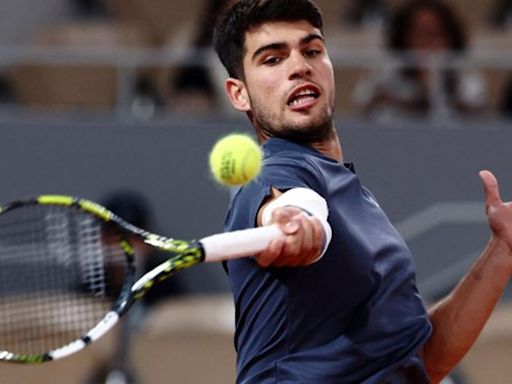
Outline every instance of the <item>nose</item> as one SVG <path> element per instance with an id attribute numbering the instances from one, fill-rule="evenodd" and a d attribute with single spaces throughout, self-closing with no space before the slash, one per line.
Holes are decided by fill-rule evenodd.
<path id="1" fill-rule="evenodd" d="M 312 67 L 308 61 L 301 52 L 295 52 L 291 54 L 289 62 L 290 62 L 290 80 L 294 80 L 294 79 L 307 77 L 311 76 L 312 72 Z"/>

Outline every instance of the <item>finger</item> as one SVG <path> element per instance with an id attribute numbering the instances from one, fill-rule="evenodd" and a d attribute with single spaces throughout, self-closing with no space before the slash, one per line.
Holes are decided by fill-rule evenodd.
<path id="1" fill-rule="evenodd" d="M 300 222 L 298 219 L 298 215 L 302 212 L 300 209 L 293 207 L 283 207 L 274 210 L 272 214 L 272 221 L 280 226 L 283 232 L 288 235 L 292 234 L 296 232 L 300 229 Z"/>
<path id="2" fill-rule="evenodd" d="M 311 264 L 319 258 L 323 243 L 323 228 L 321 224 L 317 219 L 307 216 L 302 213 L 299 217 L 301 225 L 301 229 L 291 236 L 288 236 L 285 251 L 286 258 L 283 257 L 276 261 L 278 265 L 297 266 L 306 266 Z"/>
<path id="3" fill-rule="evenodd" d="M 489 171 L 483 169 L 479 174 L 483 184 L 485 196 L 486 206 L 494 206 L 498 205 L 502 203 L 502 201 L 500 197 L 499 186 L 498 182 L 495 176 Z"/>
<path id="4" fill-rule="evenodd" d="M 302 213 L 292 219 L 300 221 L 300 229 L 291 235 L 286 236 L 286 242 L 282 250 L 282 254 L 274 259 L 272 265 L 278 267 L 289 266 L 287 267 L 300 266 L 307 266 L 318 260 L 318 258 L 321 252 L 324 239 L 324 231 L 322 225 L 317 219 L 308 217 Z"/>
<path id="5" fill-rule="evenodd" d="M 280 266 L 291 266 L 289 267 L 304 265 L 303 259 L 308 258 L 311 248 L 311 242 L 309 239 L 311 231 L 310 224 L 304 220 L 303 213 L 294 219 L 298 222 L 300 226 L 299 230 L 292 234 L 287 236 L 287 241 L 284 247 L 283 257 L 277 259 L 275 265 Z"/>
<path id="6" fill-rule="evenodd" d="M 311 264 L 319 260 L 321 254 L 323 250 L 326 235 L 323 227 L 319 220 L 315 218 L 312 220 L 315 231 L 314 232 L 314 240 L 315 248 L 313 257 L 309 260 L 308 264 Z"/>
<path id="7" fill-rule="evenodd" d="M 302 257 L 302 242 L 303 238 L 302 233 L 302 229 L 300 231 L 292 235 L 287 236 L 286 241 L 283 247 L 281 255 L 273 261 L 273 265 L 278 267 L 282 267 L 286 266 L 291 267 L 299 265 Z"/>
<path id="8" fill-rule="evenodd" d="M 286 243 L 286 236 L 280 236 L 272 241 L 269 245 L 265 251 L 261 252 L 254 256 L 259 266 L 266 268 L 272 264 L 282 255 L 284 247 Z"/>
<path id="9" fill-rule="evenodd" d="M 309 264 L 312 259 L 316 256 L 317 250 L 315 242 L 315 234 L 316 230 L 313 219 L 302 214 L 301 220 L 304 230 L 300 257 L 299 257 L 297 261 L 298 265 L 305 265 Z"/>

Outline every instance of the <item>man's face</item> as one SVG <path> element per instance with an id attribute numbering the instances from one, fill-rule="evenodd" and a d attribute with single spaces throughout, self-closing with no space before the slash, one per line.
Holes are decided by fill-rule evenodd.
<path id="1" fill-rule="evenodd" d="M 279 137 L 308 142 L 320 140 L 331 131 L 335 95 L 333 68 L 321 32 L 306 21 L 278 22 L 267 23 L 246 33 L 245 54 L 243 62 L 245 91 L 248 99 L 247 111 L 256 127 L 265 137 Z"/>
<path id="2" fill-rule="evenodd" d="M 441 19 L 439 15 L 433 11 L 428 9 L 422 9 L 415 14 L 413 18 L 410 32 L 408 38 L 408 42 L 409 48 L 413 51 L 422 51 L 426 52 L 431 51 L 435 52 L 449 49 L 450 43 Z"/>

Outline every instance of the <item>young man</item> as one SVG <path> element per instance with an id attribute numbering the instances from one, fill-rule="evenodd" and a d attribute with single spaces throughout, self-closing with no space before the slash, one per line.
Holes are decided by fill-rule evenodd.
<path id="1" fill-rule="evenodd" d="M 254 258 L 228 262 L 226 266 L 236 302 L 236 327 L 235 342 L 238 355 L 238 383 L 437 383 L 460 361 L 477 337 L 508 282 L 512 272 L 512 205 L 500 200 L 497 181 L 490 172 L 482 171 L 489 220 L 493 235 L 484 252 L 455 290 L 427 313 L 417 292 L 414 271 L 409 251 L 372 196 L 360 183 L 351 166 L 343 163 L 342 149 L 333 121 L 335 91 L 332 68 L 322 33 L 322 18 L 316 6 L 308 0 L 240 0 L 220 19 L 215 35 L 215 47 L 230 76 L 226 83 L 227 96 L 236 109 L 247 114 L 265 151 L 264 169 L 257 179 L 240 189 L 232 199 L 226 220 L 226 230 L 232 230 L 278 222 L 285 234 L 274 240 L 266 250 Z"/>

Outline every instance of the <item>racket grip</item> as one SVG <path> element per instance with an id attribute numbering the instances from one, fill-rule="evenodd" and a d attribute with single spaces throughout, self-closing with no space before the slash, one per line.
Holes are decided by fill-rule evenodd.
<path id="1" fill-rule="evenodd" d="M 252 256 L 266 249 L 272 240 L 279 236 L 284 235 L 276 223 L 271 225 L 265 226 L 223 233 L 206 237 L 200 240 L 204 250 L 205 256 L 204 262 L 213 262 L 224 261 L 241 257 Z"/>

